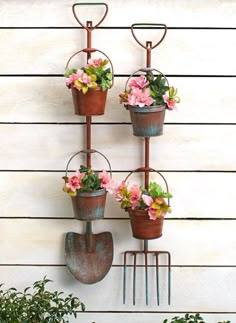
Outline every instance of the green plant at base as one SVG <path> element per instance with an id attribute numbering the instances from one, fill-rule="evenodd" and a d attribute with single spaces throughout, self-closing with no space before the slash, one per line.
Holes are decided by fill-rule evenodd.
<path id="1" fill-rule="evenodd" d="M 16 288 L 10 288 L 4 291 L 2 288 L 3 284 L 0 285 L 0 322 L 3 323 L 69 323 L 68 316 L 73 315 L 76 319 L 77 315 L 77 309 L 81 308 L 83 312 L 85 309 L 84 303 L 81 303 L 79 299 L 71 294 L 65 297 L 62 297 L 63 292 L 54 291 L 56 292 L 47 291 L 45 287 L 47 283 L 52 281 L 46 278 L 46 276 L 40 281 L 36 281 L 33 285 L 33 294 L 29 293 L 30 287 L 25 288 L 23 292 L 16 291 Z"/>
<path id="2" fill-rule="evenodd" d="M 199 313 L 195 314 L 195 315 L 186 313 L 183 317 L 181 317 L 177 316 L 171 319 L 171 321 L 169 322 L 168 319 L 166 319 L 162 322 L 164 323 L 197 323 L 206 323 L 204 319 L 201 317 Z M 220 323 L 230 323 L 230 321 L 224 321 L 222 322 L 217 322 Z"/>

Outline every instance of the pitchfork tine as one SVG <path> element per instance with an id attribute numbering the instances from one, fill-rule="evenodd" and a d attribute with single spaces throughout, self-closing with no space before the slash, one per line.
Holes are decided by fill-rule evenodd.
<path id="1" fill-rule="evenodd" d="M 170 252 L 166 251 L 159 251 L 158 254 L 166 254 L 167 256 L 168 261 L 167 259 L 168 274 L 168 305 L 170 305 L 171 299 L 171 257 Z"/>
<path id="2" fill-rule="evenodd" d="M 168 258 L 168 305 L 170 305 L 171 299 L 171 257 L 170 252 L 167 252 Z"/>
<path id="3" fill-rule="evenodd" d="M 136 291 L 136 254 L 134 251 L 133 255 L 134 257 L 133 268 L 134 266 L 133 273 L 133 305 L 135 305 Z"/>
<path id="4" fill-rule="evenodd" d="M 146 304 L 147 306 L 149 301 L 148 298 L 148 291 L 149 287 L 148 280 L 148 255 L 152 253 L 155 257 L 156 282 L 156 289 L 157 305 L 160 305 L 160 289 L 159 264 L 159 260 L 158 258 L 160 254 L 164 254 L 167 255 L 168 281 L 168 305 L 170 305 L 171 299 L 171 257 L 170 252 L 166 251 L 148 251 L 148 240 L 144 240 L 144 250 L 142 251 L 137 251 L 133 250 L 127 251 L 124 252 L 123 278 L 123 304 L 125 304 L 126 300 L 126 278 L 127 258 L 127 254 L 131 254 L 134 258 L 133 261 L 133 265 L 131 265 L 131 267 L 133 266 L 133 305 L 135 305 L 136 301 L 136 282 L 137 260 L 137 255 L 140 254 L 144 254 L 145 260 L 144 269 L 145 267 L 145 282 L 146 300 Z"/>
<path id="5" fill-rule="evenodd" d="M 148 305 L 148 263 L 147 258 L 148 244 L 148 240 L 144 240 L 144 247 L 145 263 L 145 280 L 146 296 L 146 305 Z"/>
<path id="6" fill-rule="evenodd" d="M 126 298 L 126 258 L 127 252 L 124 252 L 124 259 L 123 274 L 123 304 L 125 304 Z"/>
<path id="7" fill-rule="evenodd" d="M 158 252 L 155 252 L 156 260 L 156 285 L 157 301 L 157 305 L 159 305 L 159 269 L 158 256 Z"/>

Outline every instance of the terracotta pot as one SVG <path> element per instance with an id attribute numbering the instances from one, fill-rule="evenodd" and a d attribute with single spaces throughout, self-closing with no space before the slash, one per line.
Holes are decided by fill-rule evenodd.
<path id="1" fill-rule="evenodd" d="M 78 193 L 76 197 L 71 197 L 74 211 L 75 218 L 76 218 L 83 221 L 91 221 L 101 219 L 104 217 L 105 204 L 106 200 L 106 195 L 107 193 L 104 188 L 99 190 L 87 192 L 82 192 Z"/>
<path id="2" fill-rule="evenodd" d="M 132 232 L 132 234 L 134 238 L 146 240 L 150 239 L 154 239 L 158 238 L 162 236 L 162 232 L 164 217 L 157 218 L 156 220 L 152 220 L 149 218 L 148 211 L 146 210 L 133 210 L 129 207 L 127 210 L 129 214 Z"/>
<path id="3" fill-rule="evenodd" d="M 104 113 L 107 95 L 107 90 L 103 91 L 102 91 L 100 87 L 98 87 L 94 89 L 89 89 L 87 93 L 85 94 L 73 87 L 71 87 L 72 94 L 74 106 L 75 114 L 78 115 L 90 116 L 95 115 L 103 115 Z"/>
<path id="4" fill-rule="evenodd" d="M 163 129 L 165 114 L 166 107 L 165 105 L 155 106 L 146 106 L 142 107 L 134 106 L 127 105 L 126 107 L 130 112 L 130 116 L 132 124 L 133 130 L 133 134 L 136 136 L 146 137 L 159 136 L 163 134 Z"/>

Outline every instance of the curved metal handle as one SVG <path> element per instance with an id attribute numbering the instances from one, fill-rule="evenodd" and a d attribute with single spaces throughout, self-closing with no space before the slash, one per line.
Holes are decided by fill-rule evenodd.
<path id="1" fill-rule="evenodd" d="M 109 57 L 102 51 L 95 48 L 85 48 L 83 49 L 78 51 L 73 54 L 68 60 L 66 64 L 66 65 L 65 69 L 69 67 L 68 66 L 72 58 L 73 58 L 77 55 L 83 52 L 86 53 L 91 53 L 98 52 L 105 56 L 108 60 L 111 66 L 112 78 L 112 80 L 110 88 L 113 86 L 114 82 L 114 68 L 112 63 Z"/>
<path id="2" fill-rule="evenodd" d="M 105 3 L 99 3 L 93 2 L 91 3 L 77 3 L 73 4 L 72 8 L 73 14 L 75 18 L 77 21 L 81 26 L 82 27 L 88 31 L 90 30 L 94 30 L 96 28 L 100 25 L 107 15 L 108 11 L 108 5 Z M 103 16 L 98 23 L 94 26 L 89 27 L 89 28 L 82 23 L 78 17 L 75 11 L 75 7 L 78 6 L 85 6 L 88 5 L 96 6 L 99 5 L 105 6 L 105 11 Z"/>
<path id="3" fill-rule="evenodd" d="M 156 48 L 164 39 L 166 35 L 167 31 L 167 26 L 164 24 L 147 23 L 135 23 L 131 25 L 131 32 L 134 38 L 139 45 L 145 49 L 151 48 L 152 49 Z M 164 33 L 161 39 L 154 45 L 150 47 L 147 46 L 147 44 L 145 45 L 140 42 L 136 36 L 134 32 L 134 27 L 136 27 L 137 26 L 149 26 L 164 27 Z"/>
<path id="4" fill-rule="evenodd" d="M 126 82 L 125 86 L 125 90 L 127 90 L 128 83 L 132 76 L 133 78 L 135 74 L 139 72 L 143 72 L 148 74 L 150 72 L 155 71 L 160 74 L 164 77 L 168 86 L 169 87 L 170 87 L 169 82 L 166 76 L 160 71 L 154 68 L 148 67 L 144 67 L 146 68 L 142 68 L 136 71 L 132 74 L 129 77 Z"/>
<path id="5" fill-rule="evenodd" d="M 135 172 L 145 172 L 149 171 L 147 172 L 153 171 L 160 175 L 161 177 L 164 181 L 166 188 L 168 194 L 169 192 L 168 184 L 167 182 L 164 176 L 165 175 L 163 175 L 158 171 L 152 168 L 148 167 L 141 167 L 137 168 L 129 173 L 126 177 L 124 181 L 126 182 L 129 177 Z M 169 201 L 170 201 L 168 196 L 167 201 L 168 199 L 168 205 L 170 204 Z"/>
<path id="6" fill-rule="evenodd" d="M 69 165 L 73 158 L 81 153 L 89 154 L 93 153 L 97 153 L 99 154 L 107 161 L 109 168 L 110 177 L 112 178 L 112 174 L 110 162 L 109 161 L 105 155 L 98 151 L 93 149 L 85 149 L 81 150 L 77 152 L 73 155 L 72 155 L 67 163 L 66 167 L 66 171 L 65 176 L 67 176 L 68 170 Z"/>

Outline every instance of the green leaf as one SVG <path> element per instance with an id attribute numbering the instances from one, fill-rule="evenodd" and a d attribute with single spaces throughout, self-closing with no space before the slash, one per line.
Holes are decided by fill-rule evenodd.
<path id="1" fill-rule="evenodd" d="M 68 78 L 71 74 L 73 74 L 77 72 L 77 69 L 73 68 L 72 69 L 68 68 L 65 70 L 64 76 Z"/>

